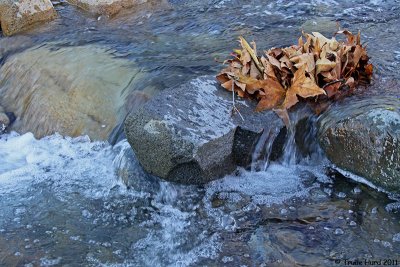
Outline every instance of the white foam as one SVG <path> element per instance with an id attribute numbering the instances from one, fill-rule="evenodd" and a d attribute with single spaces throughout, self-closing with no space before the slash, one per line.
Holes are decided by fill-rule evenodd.
<path id="1" fill-rule="evenodd" d="M 269 206 L 275 204 L 280 204 L 290 199 L 298 197 L 304 197 L 308 196 L 309 190 L 314 187 L 306 187 L 302 182 L 301 174 L 306 171 L 310 171 L 313 173 L 324 173 L 320 170 L 314 170 L 315 167 L 301 165 L 285 166 L 281 164 L 272 163 L 265 172 L 255 172 L 241 171 L 240 176 L 228 176 L 222 179 L 211 182 L 206 189 L 206 198 L 210 199 L 216 193 L 224 192 L 232 200 L 238 200 L 239 198 L 237 194 L 245 195 L 251 198 L 252 203 L 259 205 L 265 205 Z"/>
<path id="2" fill-rule="evenodd" d="M 338 171 L 341 174 L 346 177 L 355 181 L 366 185 L 378 191 L 388 193 L 388 192 L 381 188 L 375 185 L 369 181 L 364 178 L 353 173 L 342 169 L 336 166 L 337 165 L 332 165 L 332 167 Z"/>
<path id="3" fill-rule="evenodd" d="M 116 177 L 115 170 L 129 145 L 125 139 L 112 148 L 107 142 L 91 142 L 86 137 L 72 138 L 55 135 L 38 140 L 30 133 L 22 135 L 12 133 L 0 136 L 0 194 L 11 201 L 16 198 L 21 203 L 15 208 L 11 207 L 9 212 L 3 210 L 3 218 L 15 219 L 12 225 L 19 225 L 29 221 L 30 228 L 35 228 L 36 221 L 26 217 L 29 210 L 41 202 L 41 194 L 32 194 L 26 193 L 32 190 L 48 192 L 47 199 L 56 198 L 73 209 L 77 208 L 81 211 L 76 219 L 104 228 L 108 232 L 119 231 L 113 228 L 117 224 L 128 228 L 132 222 L 143 231 L 143 238 L 131 240 L 123 246 L 131 246 L 129 255 L 124 263 L 118 264 L 101 262 L 98 258 L 88 256 L 87 260 L 92 262 L 97 266 L 173 266 L 177 263 L 181 266 L 189 266 L 203 258 L 215 258 L 220 251 L 219 234 L 200 229 L 195 225 L 198 219 L 196 202 L 192 202 L 191 196 L 196 197 L 196 188 L 175 185 L 167 182 L 160 183 L 160 190 L 153 194 L 128 190 Z M 86 242 L 108 248 L 116 244 L 99 240 L 97 235 L 76 229 L 73 233 L 65 229 L 69 242 Z M 40 261 L 44 267 L 61 262 L 61 257 L 56 259 L 44 258 Z M 153 199 L 149 207 L 137 206 L 129 206 L 136 202 L 147 203 L 149 198 Z M 143 208 L 150 210 L 148 218 L 138 214 Z M 59 226 L 57 220 L 53 222 L 51 217 L 47 223 Z M 54 209 L 50 201 L 43 209 Z M 46 238 L 51 240 L 52 231 L 48 230 Z M 92 205 L 94 202 L 101 205 L 94 209 Z M 57 214 L 57 219 L 62 218 L 63 214 Z M 182 200 L 183 195 L 189 198 Z M 183 243 L 188 245 L 182 249 Z"/>
<path id="4" fill-rule="evenodd" d="M 15 191 L 31 187 L 35 184 L 45 181 L 52 181 L 53 186 L 58 190 L 60 197 L 66 193 L 74 191 L 74 187 L 79 186 L 85 188 L 85 193 L 88 197 L 97 198 L 105 194 L 114 186 L 118 184 L 122 185 L 115 176 L 112 161 L 114 156 L 111 146 L 104 142 L 91 142 L 86 138 L 81 137 L 77 138 L 63 137 L 57 134 L 39 140 L 35 139 L 32 133 L 27 133 L 23 135 L 13 134 L 2 135 L 0 139 L 0 192 Z"/>

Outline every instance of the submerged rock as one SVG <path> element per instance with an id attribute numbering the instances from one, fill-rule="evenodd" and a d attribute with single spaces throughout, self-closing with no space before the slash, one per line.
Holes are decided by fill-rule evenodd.
<path id="1" fill-rule="evenodd" d="M 395 97 L 390 97 L 377 96 L 367 99 L 363 99 L 351 98 L 339 104 L 334 106 L 323 115 L 319 121 L 319 141 L 326 154 L 331 161 L 340 168 L 365 178 L 377 186 L 389 191 L 400 192 L 400 100 Z"/>
<path id="2" fill-rule="evenodd" d="M 337 22 L 331 18 L 325 17 L 317 17 L 306 21 L 301 25 L 300 30 L 302 30 L 309 33 L 314 32 L 319 32 L 325 35 L 329 38 L 337 31 Z"/>
<path id="3" fill-rule="evenodd" d="M 131 8 L 151 1 L 147 0 L 66 0 L 71 4 L 75 5 L 84 10 L 94 14 L 112 16 L 120 12 L 121 10 Z"/>
<path id="4" fill-rule="evenodd" d="M 10 123 L 10 121 L 8 117 L 4 112 L 4 110 L 0 105 L 0 134 L 3 134 Z"/>
<path id="5" fill-rule="evenodd" d="M 0 3 L 0 16 L 1 28 L 5 36 L 12 35 L 18 32 L 25 30 L 34 24 L 41 22 L 44 22 L 52 20 L 57 16 L 57 14 L 50 0 L 6 0 L 2 0 Z"/>
<path id="6" fill-rule="evenodd" d="M 5 112 L 4 108 L 1 105 L 0 108 L 0 134 L 3 134 L 7 129 L 15 120 L 16 119 L 14 113 L 10 112 Z"/>
<path id="7" fill-rule="evenodd" d="M 123 119 L 123 115 L 119 113 L 124 101 L 124 94 L 129 92 L 129 86 L 135 82 L 135 78 L 139 77 L 139 70 L 133 67 L 129 61 L 114 57 L 110 52 L 103 48 L 95 46 L 57 47 L 55 44 L 33 48 L 7 58 L 0 70 L 0 103 L 8 111 L 14 112 L 17 117 L 12 129 L 22 133 L 30 131 L 38 138 L 57 132 L 61 134 L 70 136 L 89 135 L 91 139 L 100 140 L 105 140 L 118 122 Z"/>
<path id="8" fill-rule="evenodd" d="M 2 58 L 8 55 L 9 54 L 14 53 L 23 49 L 26 49 L 32 46 L 32 38 L 22 35 L 17 35 L 10 38 L 0 38 L 0 60 L 4 60 Z"/>
<path id="9" fill-rule="evenodd" d="M 236 169 L 237 165 L 246 167 L 250 165 L 254 148 L 262 133 L 268 131 L 275 136 L 284 128 L 284 124 L 273 111 L 260 113 L 254 112 L 256 103 L 246 100 L 236 100 L 236 104 L 243 118 L 238 114 L 231 115 L 232 105 L 232 94 L 218 87 L 213 77 L 200 77 L 177 88 L 167 89 L 148 102 L 139 110 L 129 115 L 125 122 L 125 130 L 128 141 L 134 150 L 141 164 L 147 172 L 171 181 L 189 184 L 202 184 L 232 172 Z M 272 149 L 277 149 L 274 145 Z"/>

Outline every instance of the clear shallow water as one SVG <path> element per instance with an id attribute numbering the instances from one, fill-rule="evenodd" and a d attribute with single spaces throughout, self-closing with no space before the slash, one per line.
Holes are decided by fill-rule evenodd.
<path id="1" fill-rule="evenodd" d="M 0 136 L 0 266 L 100 265 L 111 266 L 258 266 L 262 264 L 269 266 L 319 265 L 334 266 L 334 259 L 386 259 L 400 254 L 399 245 L 400 221 L 398 205 L 393 197 L 348 180 L 324 166 L 323 158 L 315 162 L 302 162 L 295 166 L 273 161 L 266 172 L 252 173 L 243 170 L 202 187 L 179 186 L 146 176 L 134 163 L 131 167 L 126 159 L 128 146 L 125 140 L 113 147 L 104 142 L 90 142 L 86 137 L 66 138 L 55 135 L 37 140 L 30 133 L 22 135 L 13 134 Z M 130 91 L 142 90 L 150 94 L 204 74 L 215 74 L 221 67 L 213 58 L 223 60 L 236 45 L 238 34 L 258 41 L 259 49 L 295 43 L 303 24 L 307 22 L 326 34 L 334 32 L 328 21 L 337 21 L 353 30 L 361 29 L 376 68 L 376 81 L 399 80 L 400 3 L 396 1 L 311 1 L 304 3 L 293 1 L 176 1 L 156 8 L 139 10 L 135 15 L 129 14 L 113 19 L 90 17 L 67 5 L 58 5 L 59 19 L 32 32 L 9 38 L 0 38 L 0 52 L 1 62 L 23 50 L 47 43 L 69 46 L 95 44 L 109 49 L 114 56 L 123 58 L 138 66 L 144 78 L 137 81 Z M 133 178 L 134 182 L 127 187 L 122 181 Z"/>
<path id="2" fill-rule="evenodd" d="M 168 2 L 139 9 L 134 15 L 131 11 L 112 19 L 92 17 L 66 4 L 56 5 L 59 16 L 56 20 L 31 32 L 25 34 L 23 41 L 6 41 L 0 46 L 11 54 L 31 46 L 57 42 L 61 46 L 73 46 L 89 44 L 102 45 L 112 51 L 116 57 L 122 57 L 136 63 L 143 73 L 150 75 L 136 83 L 134 90 L 159 90 L 179 84 L 194 77 L 205 74 L 213 74 L 221 68 L 219 63 L 213 60 L 223 61 L 238 44 L 236 40 L 240 34 L 250 40 L 256 40 L 259 49 L 267 49 L 273 46 L 285 46 L 296 43 L 303 27 L 306 31 L 317 30 L 329 36 L 336 31 L 336 21 L 344 28 L 348 28 L 355 32 L 360 29 L 362 33 L 362 40 L 368 43 L 370 53 L 380 76 L 389 77 L 395 76 L 400 62 L 399 53 L 399 36 L 400 4 L 399 0 L 389 1 L 380 0 L 358 1 L 322 1 L 316 0 L 303 2 L 286 0 L 272 1 L 251 0 L 246 2 L 234 0 L 227 1 L 215 0 L 198 1 L 170 0 Z"/>
<path id="3" fill-rule="evenodd" d="M 278 266 L 282 264 L 320 264 L 331 265 L 333 260 L 339 258 L 357 258 L 361 252 L 374 259 L 398 255 L 399 249 L 397 236 L 400 231 L 399 216 L 396 208 L 389 212 L 386 205 L 393 202 L 386 195 L 356 184 L 341 177 L 337 179 L 321 164 L 303 163 L 289 167 L 273 161 L 266 172 L 253 173 L 243 170 L 202 187 L 175 185 L 143 174 L 133 177 L 137 182 L 127 187 L 116 174 L 129 167 L 123 155 L 130 151 L 126 139 L 113 147 L 103 142 L 90 142 L 86 137 L 66 138 L 56 135 L 37 140 L 30 133 L 22 135 L 13 133 L 1 136 L 0 143 L 0 266 L 57 266 L 61 265 L 114 266 L 186 266 L 209 265 L 250 266 L 263 263 Z"/>
<path id="4" fill-rule="evenodd" d="M 102 72 L 102 66 L 107 64 L 119 69 L 122 63 L 131 67 L 135 77 L 123 91 L 115 104 L 116 108 L 106 112 L 117 118 L 116 122 L 101 122 L 99 127 L 103 125 L 113 129 L 133 107 L 137 106 L 156 93 L 166 88 L 174 86 L 201 75 L 215 75 L 221 68 L 221 62 L 228 57 L 233 48 L 238 46 L 237 37 L 242 35 L 249 40 L 256 40 L 260 51 L 275 46 L 285 46 L 296 43 L 302 29 L 309 31 L 319 31 L 328 36 L 332 35 L 336 30 L 336 22 L 340 23 L 341 27 L 348 28 L 354 32 L 361 29 L 363 42 L 368 43 L 369 53 L 375 66 L 375 79 L 384 81 L 395 80 L 398 87 L 400 31 L 398 27 L 400 20 L 400 1 L 371 0 L 367 1 L 310 1 L 306 2 L 290 1 L 268 1 L 254 0 L 246 2 L 240 1 L 223 1 L 219 0 L 195 1 L 173 0 L 143 7 L 134 12 L 126 12 L 110 19 L 103 17 L 90 16 L 63 2 L 56 6 L 59 15 L 57 19 L 32 31 L 9 38 L 0 37 L 0 55 L 2 64 L 11 61 L 12 57 L 22 51 L 48 47 L 48 55 L 44 52 L 42 57 L 51 58 L 57 50 L 68 51 L 78 47 L 94 51 L 93 46 L 103 50 L 105 55 L 117 58 L 112 64 L 109 59 L 102 64 L 103 58 L 99 58 L 98 71 L 93 67 L 93 77 Z M 68 88 L 74 82 L 73 75 L 60 75 L 52 76 L 50 71 L 48 87 L 54 86 L 52 81 L 62 88 Z M 34 121 L 40 122 L 42 110 L 37 111 L 36 107 L 29 112 L 30 124 L 35 125 Z M 71 63 L 57 68 L 61 73 L 68 72 L 68 66 L 79 68 Z M 36 88 L 38 82 L 32 80 L 32 84 L 24 83 L 24 88 Z M 7 105 L 7 100 L 0 99 L 1 105 L 11 109 L 15 103 Z M 22 76 L 27 71 L 17 64 Z M 47 88 L 46 82 L 41 80 L 40 88 Z M 1 73 L 7 73 L 7 68 L 3 68 Z M 39 136 L 31 125 L 32 132 Z M 20 102 L 29 101 L 21 97 Z M 69 57 L 60 59 L 67 62 Z M 24 92 L 25 98 L 30 94 Z M 101 121 L 96 115 L 96 121 Z M 140 97 L 144 101 L 137 101 Z"/>

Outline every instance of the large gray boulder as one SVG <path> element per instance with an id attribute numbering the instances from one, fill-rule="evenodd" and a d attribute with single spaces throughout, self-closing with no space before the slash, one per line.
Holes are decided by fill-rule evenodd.
<path id="1" fill-rule="evenodd" d="M 398 97 L 394 96 L 375 96 L 362 99 L 352 98 L 334 106 L 329 110 L 323 114 L 319 121 L 319 141 L 327 156 L 334 164 L 340 168 L 365 178 L 375 185 L 392 192 L 400 192 L 400 101 Z"/>
<path id="2" fill-rule="evenodd" d="M 177 88 L 167 89 L 145 104 L 142 108 L 128 116 L 125 122 L 125 133 L 141 164 L 147 172 L 171 181 L 189 184 L 203 184 L 234 171 L 238 165 L 248 167 L 252 160 L 252 153 L 256 144 L 263 132 L 275 137 L 285 127 L 280 118 L 272 111 L 258 113 L 254 111 L 256 102 L 246 100 L 236 100 L 236 104 L 244 120 L 237 113 L 232 115 L 232 94 L 219 87 L 212 77 L 202 77 L 191 81 Z M 279 147 L 273 147 L 275 156 Z M 275 142 L 280 142 L 278 137 Z"/>
<path id="3" fill-rule="evenodd" d="M 0 21 L 2 30 L 4 35 L 8 36 L 25 30 L 35 24 L 52 20 L 58 16 L 50 0 L 0 0 Z"/>

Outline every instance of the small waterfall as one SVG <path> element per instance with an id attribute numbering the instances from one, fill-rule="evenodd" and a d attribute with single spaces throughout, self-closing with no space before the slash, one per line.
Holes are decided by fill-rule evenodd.
<path id="1" fill-rule="evenodd" d="M 308 119 L 300 123 L 297 127 L 297 132 L 296 137 L 298 150 L 298 154 L 301 160 L 309 164 L 314 163 L 320 162 L 326 159 L 325 155 L 318 142 L 317 136 L 318 134 L 317 122 L 320 118 L 317 116 L 310 116 Z"/>
<path id="2" fill-rule="evenodd" d="M 316 128 L 315 126 L 316 118 L 306 106 L 304 106 L 292 111 L 289 115 L 289 124 L 286 128 L 286 133 L 285 142 L 283 146 L 282 153 L 278 160 L 283 166 L 290 166 L 298 164 L 301 160 L 317 159 L 321 159 L 323 156 L 318 144 L 316 141 Z M 279 129 L 270 129 L 263 132 L 253 152 L 252 156 L 251 171 L 253 172 L 264 171 L 268 168 L 271 158 L 271 154 L 273 150 L 273 145 L 279 134 Z"/>
<path id="3" fill-rule="evenodd" d="M 283 154 L 281 160 L 282 164 L 286 166 L 294 165 L 299 162 L 298 161 L 300 157 L 298 150 L 298 148 L 296 142 L 296 134 L 297 126 L 300 120 L 305 119 L 305 115 L 308 114 L 306 109 L 304 107 L 290 113 L 289 116 L 289 124 L 287 127 L 287 132 L 286 141 L 283 150 Z"/>
<path id="4" fill-rule="evenodd" d="M 275 129 L 271 129 L 268 131 L 264 131 L 261 136 L 256 146 L 252 155 L 251 171 L 253 172 L 262 171 L 266 170 L 268 167 L 274 141 L 278 135 L 279 134 L 279 130 L 280 129 L 276 128 Z"/>

